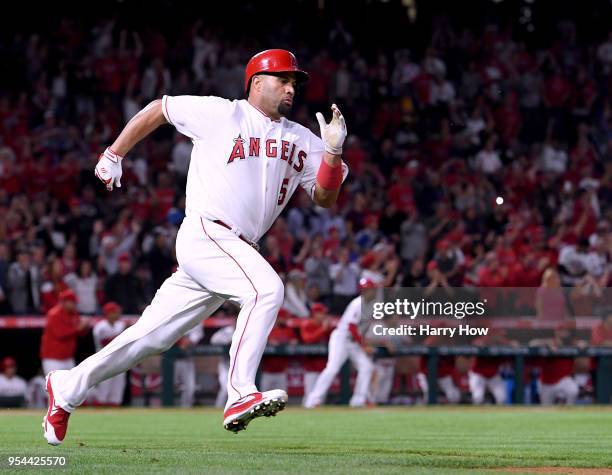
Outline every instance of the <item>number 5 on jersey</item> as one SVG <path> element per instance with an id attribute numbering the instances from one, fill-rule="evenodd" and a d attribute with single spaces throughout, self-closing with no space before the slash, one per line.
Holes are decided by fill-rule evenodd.
<path id="1" fill-rule="evenodd" d="M 280 188 L 278 200 L 277 205 L 282 205 L 286 197 L 287 191 L 287 187 L 289 180 L 288 178 L 284 178 Z"/>

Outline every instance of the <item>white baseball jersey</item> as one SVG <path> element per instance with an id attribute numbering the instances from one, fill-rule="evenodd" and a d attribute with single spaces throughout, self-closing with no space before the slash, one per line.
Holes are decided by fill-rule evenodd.
<path id="1" fill-rule="evenodd" d="M 125 322 L 118 320 L 111 324 L 107 319 L 102 319 L 93 327 L 93 335 L 96 351 L 98 351 L 105 346 L 124 330 L 126 326 Z"/>
<path id="2" fill-rule="evenodd" d="M 191 138 L 194 144 L 188 174 L 186 190 L 186 216 L 195 215 L 211 220 L 220 220 L 232 227 L 235 232 L 254 242 L 258 241 L 270 227 L 286 205 L 299 184 L 313 198 L 317 174 L 324 152 L 323 140 L 305 127 L 287 119 L 273 120 L 246 100 L 229 100 L 212 96 L 163 96 L 162 108 L 165 118 L 181 133 Z M 348 167 L 343 163 L 343 180 L 348 173 Z"/>
<path id="3" fill-rule="evenodd" d="M 339 322 L 335 330 L 343 336 L 349 339 L 350 335 L 349 327 L 352 323 L 358 326 L 361 320 L 361 313 L 362 297 L 358 296 L 351 301 L 345 310 Z"/>
<path id="4" fill-rule="evenodd" d="M 348 338 L 350 336 L 349 327 L 352 324 L 356 324 L 361 335 L 365 337 L 374 322 L 371 317 L 373 310 L 373 306 L 374 302 L 382 300 L 382 289 L 378 289 L 376 297 L 368 302 L 365 309 L 361 309 L 364 304 L 362 296 L 358 296 L 351 301 L 345 310 L 337 326 L 337 331 Z M 363 313 L 364 318 L 361 317 Z"/>
<path id="5" fill-rule="evenodd" d="M 27 385 L 24 379 L 16 375 L 10 378 L 8 378 L 3 374 L 0 373 L 0 396 L 9 397 L 25 396 L 26 394 Z"/>

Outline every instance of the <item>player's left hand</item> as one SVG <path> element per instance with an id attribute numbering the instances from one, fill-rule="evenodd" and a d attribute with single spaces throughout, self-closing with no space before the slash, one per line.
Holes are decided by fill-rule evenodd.
<path id="1" fill-rule="evenodd" d="M 329 124 L 326 124 L 324 117 L 320 112 L 315 113 L 320 127 L 321 133 L 321 137 L 324 143 L 325 149 L 328 153 L 335 155 L 342 155 L 342 147 L 347 135 L 347 130 L 345 121 L 343 116 L 336 104 L 332 104 L 331 108 L 333 114 L 332 119 Z"/>
<path id="2" fill-rule="evenodd" d="M 120 188 L 121 186 L 120 180 L 122 175 L 122 170 L 121 163 L 123 157 L 113 152 L 110 148 L 107 148 L 100 156 L 94 172 L 96 176 L 104 183 L 108 191 L 112 191 L 114 185 Z"/>

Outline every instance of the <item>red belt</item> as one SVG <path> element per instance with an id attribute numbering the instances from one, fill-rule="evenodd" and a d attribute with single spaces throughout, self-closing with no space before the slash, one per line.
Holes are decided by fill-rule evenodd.
<path id="1" fill-rule="evenodd" d="M 248 244 L 256 249 L 260 248 L 257 244 L 250 241 L 242 235 L 238 235 L 239 238 Z M 221 226 L 222 226 L 231 231 L 233 229 L 229 225 L 220 220 L 214 220 L 213 222 Z"/>

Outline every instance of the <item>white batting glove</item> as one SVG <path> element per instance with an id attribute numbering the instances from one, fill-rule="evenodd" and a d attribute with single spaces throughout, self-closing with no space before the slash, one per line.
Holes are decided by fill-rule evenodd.
<path id="1" fill-rule="evenodd" d="M 344 118 L 336 104 L 332 104 L 331 108 L 333 113 L 332 119 L 330 123 L 326 124 L 324 117 L 320 112 L 315 113 L 320 127 L 321 133 L 321 137 L 324 143 L 325 149 L 328 153 L 335 155 L 342 155 L 342 147 L 347 135 L 347 130 Z"/>
<path id="2" fill-rule="evenodd" d="M 105 185 L 108 191 L 113 191 L 113 184 L 118 188 L 122 187 L 120 181 L 122 174 L 122 168 L 121 163 L 123 157 L 113 152 L 110 148 L 107 148 L 100 156 L 94 172 L 97 178 L 101 180 Z"/>

